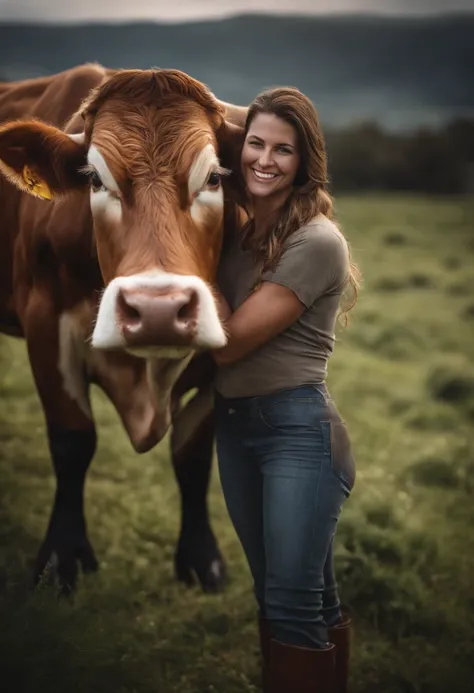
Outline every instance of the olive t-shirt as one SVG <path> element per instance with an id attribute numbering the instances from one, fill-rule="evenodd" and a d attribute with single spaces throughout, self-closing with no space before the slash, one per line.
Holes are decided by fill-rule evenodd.
<path id="1" fill-rule="evenodd" d="M 333 222 L 321 214 L 295 233 L 287 240 L 282 256 L 275 270 L 265 273 L 261 279 L 281 284 L 293 291 L 306 308 L 297 321 L 266 343 L 235 363 L 219 367 L 216 378 L 216 390 L 225 397 L 238 397 L 257 396 L 306 384 L 315 384 L 325 380 L 327 369 L 327 360 L 333 350 L 335 339 L 334 331 L 340 298 L 349 277 L 349 256 L 348 247 L 344 237 Z M 218 270 L 217 283 L 233 312 L 239 307 L 251 293 L 258 278 L 258 266 L 251 250 L 241 250 L 238 232 L 229 242 L 223 251 Z"/>

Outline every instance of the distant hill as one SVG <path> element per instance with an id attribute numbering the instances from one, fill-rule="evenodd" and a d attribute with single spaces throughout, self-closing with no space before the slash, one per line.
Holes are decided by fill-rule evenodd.
<path id="1" fill-rule="evenodd" d="M 294 84 L 310 96 L 318 108 L 324 124 L 339 125 L 358 120 L 374 119 L 388 127 L 403 128 L 425 123 L 435 124 L 455 116 L 474 114 L 474 14 L 417 19 L 349 16 L 312 18 L 265 16 L 243 16 L 220 21 L 169 25 L 160 24 L 72 25 L 67 26 L 0 24 L 0 79 L 18 79 L 59 71 L 82 62 L 97 61 L 109 67 L 174 67 L 182 69 L 205 82 L 222 98 L 240 103 L 248 103 L 259 90 L 277 84 Z"/>

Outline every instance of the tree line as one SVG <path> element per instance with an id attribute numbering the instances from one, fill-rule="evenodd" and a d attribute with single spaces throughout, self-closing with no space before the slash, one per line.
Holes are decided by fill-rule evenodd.
<path id="1" fill-rule="evenodd" d="M 431 194 L 460 194 L 474 192 L 474 119 L 458 118 L 436 128 L 421 127 L 409 132 L 389 132 L 377 123 L 371 122 L 355 125 L 339 130 L 326 130 L 326 140 L 331 186 L 335 191 L 380 190 L 409 191 Z"/>

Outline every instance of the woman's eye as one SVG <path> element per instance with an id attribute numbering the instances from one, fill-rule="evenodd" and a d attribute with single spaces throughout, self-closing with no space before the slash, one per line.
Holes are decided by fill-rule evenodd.
<path id="1" fill-rule="evenodd" d="M 221 181 L 221 177 L 219 173 L 214 171 L 210 175 L 207 182 L 208 187 L 215 188 L 219 186 Z"/>
<path id="2" fill-rule="evenodd" d="M 89 177 L 91 188 L 94 192 L 97 192 L 101 190 L 106 190 L 106 188 L 103 183 L 99 175 L 95 171 L 91 173 Z"/>
<path id="3" fill-rule="evenodd" d="M 257 147 L 261 146 L 261 143 L 256 141 L 251 141 L 248 143 L 250 146 Z"/>

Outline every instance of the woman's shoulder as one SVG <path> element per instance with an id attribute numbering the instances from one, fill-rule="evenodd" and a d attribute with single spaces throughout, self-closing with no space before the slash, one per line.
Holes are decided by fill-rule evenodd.
<path id="1" fill-rule="evenodd" d="M 341 253 L 345 254 L 348 250 L 346 239 L 335 223 L 323 214 L 319 214 L 293 234 L 290 237 L 288 247 L 296 245 L 304 247 L 309 251 L 314 248 L 314 252 L 323 251 Z"/>

